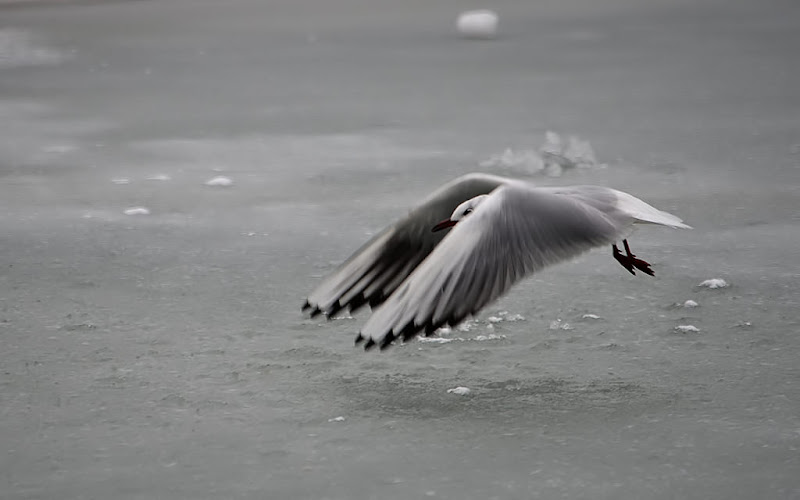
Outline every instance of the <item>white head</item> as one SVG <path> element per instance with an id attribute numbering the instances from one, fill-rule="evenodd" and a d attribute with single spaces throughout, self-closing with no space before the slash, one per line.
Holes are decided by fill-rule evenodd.
<path id="1" fill-rule="evenodd" d="M 454 210 L 449 219 L 446 219 L 440 222 L 433 227 L 432 231 L 436 232 L 453 226 L 468 215 L 474 211 L 477 206 L 485 200 L 488 196 L 486 193 L 475 197 L 462 203 Z"/>

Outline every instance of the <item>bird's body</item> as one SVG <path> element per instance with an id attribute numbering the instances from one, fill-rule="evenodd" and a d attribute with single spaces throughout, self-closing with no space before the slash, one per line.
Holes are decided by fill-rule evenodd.
<path id="1" fill-rule="evenodd" d="M 321 313 L 329 316 L 344 308 L 354 310 L 368 303 L 374 310 L 356 339 L 368 348 L 377 345 L 385 349 L 397 338 L 409 339 L 423 331 L 427 336 L 444 325 L 454 326 L 506 293 L 512 284 L 544 267 L 576 256 L 594 247 L 613 243 L 624 237 L 634 223 L 648 223 L 677 228 L 689 228 L 679 218 L 657 209 L 627 193 L 598 186 L 537 187 L 527 182 L 484 174 L 468 174 L 445 185 L 430 196 L 404 218 L 374 237 L 345 262 L 308 297 L 304 309 L 311 309 L 312 316 Z M 635 258 L 625 243 L 627 255 L 621 254 L 614 245 L 614 257 L 633 274 L 633 267 L 652 275 L 648 263 Z M 443 236 L 438 230 L 449 226 L 456 226 Z"/>

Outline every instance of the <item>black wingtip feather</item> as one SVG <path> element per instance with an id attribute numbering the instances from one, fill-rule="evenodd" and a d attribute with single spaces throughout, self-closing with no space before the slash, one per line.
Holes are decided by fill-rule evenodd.
<path id="1" fill-rule="evenodd" d="M 329 319 L 344 308 L 344 306 L 340 301 L 336 301 L 326 312 L 325 310 L 326 317 L 327 315 Z"/>
<path id="2" fill-rule="evenodd" d="M 376 344 L 376 342 L 370 337 L 366 342 L 364 345 L 364 350 L 367 351 L 373 348 Z"/>
<path id="3" fill-rule="evenodd" d="M 358 345 L 365 340 L 364 336 L 359 332 L 356 337 L 354 343 L 355 346 L 359 346 Z"/>
<path id="4" fill-rule="evenodd" d="M 322 313 L 322 310 L 320 308 L 316 307 L 310 312 L 309 317 L 312 318 L 313 318 L 317 316 Z"/>
<path id="5" fill-rule="evenodd" d="M 395 339 L 395 335 L 391 332 L 388 332 L 381 341 L 379 347 L 381 351 L 383 351 L 390 347 L 392 343 Z"/>
<path id="6" fill-rule="evenodd" d="M 312 307 L 308 300 L 305 300 L 301 310 L 302 311 L 304 312 Z"/>

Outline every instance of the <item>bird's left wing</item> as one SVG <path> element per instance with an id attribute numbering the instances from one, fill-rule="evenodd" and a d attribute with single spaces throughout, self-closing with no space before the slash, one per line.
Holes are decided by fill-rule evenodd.
<path id="1" fill-rule="evenodd" d="M 385 229 L 366 243 L 342 264 L 309 295 L 303 307 L 313 317 L 321 313 L 329 317 L 343 309 L 355 310 L 366 304 L 374 307 L 386 300 L 395 290 L 430 253 L 442 240 L 444 233 L 431 233 L 433 225 L 450 216 L 459 204 L 478 195 L 489 193 L 500 185 L 512 180 L 487 174 L 474 173 L 462 176 L 446 184 L 430 195 L 404 218 Z"/>
<path id="2" fill-rule="evenodd" d="M 574 197 L 518 184 L 509 184 L 496 189 L 473 213 L 457 224 L 428 257 L 370 317 L 356 339 L 357 343 L 364 341 L 366 349 L 375 345 L 386 348 L 397 338 L 410 339 L 422 331 L 428 336 L 443 325 L 456 325 L 505 293 L 512 284 L 541 268 L 575 256 L 594 247 L 614 242 L 624 228 L 624 222 Z"/>

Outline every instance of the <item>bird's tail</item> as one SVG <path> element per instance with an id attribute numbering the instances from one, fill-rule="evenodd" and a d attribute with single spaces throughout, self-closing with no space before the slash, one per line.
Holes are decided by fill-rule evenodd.
<path id="1" fill-rule="evenodd" d="M 627 193 L 614 190 L 617 197 L 617 208 L 627 214 L 634 218 L 636 222 L 662 225 L 674 228 L 691 229 L 691 226 L 684 223 L 679 217 L 664 211 L 659 210 L 643 201 Z"/>

